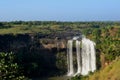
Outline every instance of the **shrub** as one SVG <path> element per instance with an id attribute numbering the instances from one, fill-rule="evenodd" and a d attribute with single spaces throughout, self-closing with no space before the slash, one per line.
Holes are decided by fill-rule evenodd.
<path id="1" fill-rule="evenodd" d="M 23 76 L 19 69 L 19 65 L 18 67 L 17 63 L 14 63 L 14 59 L 15 57 L 13 53 L 2 53 L 4 52 L 0 53 L 0 80 L 26 80 L 28 79 L 24 77 L 26 76 Z"/>

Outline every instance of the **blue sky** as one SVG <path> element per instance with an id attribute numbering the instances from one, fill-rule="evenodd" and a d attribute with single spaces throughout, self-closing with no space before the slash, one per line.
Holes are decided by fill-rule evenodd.
<path id="1" fill-rule="evenodd" d="M 28 21 L 32 20 L 51 21 L 120 21 L 120 0 L 0 0 L 0 21 L 12 21 L 19 20 Z"/>

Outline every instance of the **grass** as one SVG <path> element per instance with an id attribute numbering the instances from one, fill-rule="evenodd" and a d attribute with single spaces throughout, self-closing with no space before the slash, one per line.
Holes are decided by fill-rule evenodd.
<path id="1" fill-rule="evenodd" d="M 4 29 L 0 29 L 0 34 L 19 34 L 32 33 L 44 33 L 42 34 L 50 33 L 50 31 L 46 29 L 42 29 L 41 27 L 36 26 L 32 26 L 30 27 L 25 25 L 23 26 L 17 26 L 10 28 Z"/>
<path id="2" fill-rule="evenodd" d="M 11 27 L 13 28 L 1 29 L 0 30 L 0 34 L 11 34 L 9 33 L 18 34 L 21 33 L 19 34 L 24 33 L 29 33 L 29 31 L 27 30 L 22 30 L 21 27 Z"/>
<path id="3" fill-rule="evenodd" d="M 115 60 L 110 64 L 110 65 L 103 69 L 99 71 L 94 73 L 94 74 L 89 76 L 89 80 L 120 80 L 120 58 Z"/>

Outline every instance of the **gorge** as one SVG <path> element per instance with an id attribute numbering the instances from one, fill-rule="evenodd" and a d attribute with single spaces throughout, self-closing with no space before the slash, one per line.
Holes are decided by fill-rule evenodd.
<path id="1" fill-rule="evenodd" d="M 11 51 L 15 53 L 16 55 L 16 62 L 20 65 L 22 64 L 24 71 L 23 73 L 27 76 L 34 77 L 39 77 L 37 76 L 44 77 L 51 75 L 50 76 L 62 75 L 64 76 L 67 72 L 67 76 L 86 75 L 91 71 L 94 72 L 95 69 L 96 71 L 96 66 L 95 61 L 96 57 L 95 56 L 95 52 L 94 48 L 95 44 L 94 42 L 82 36 L 81 38 L 79 37 L 74 37 L 75 35 L 71 35 L 68 37 L 68 35 L 64 35 L 66 36 L 61 38 L 55 39 L 54 37 L 53 39 L 47 38 L 43 37 L 45 36 L 41 36 L 38 34 L 31 35 L 33 34 L 15 35 L 10 34 L 8 35 L 1 35 L 0 38 L 1 38 L 0 42 L 2 45 L 1 44 L 0 49 L 1 53 L 3 51 L 9 52 Z M 70 36 L 73 37 L 75 38 L 71 39 Z M 76 63 L 72 60 L 75 59 Z M 49 73 L 46 73 L 46 71 L 49 71 Z M 58 34 L 57 36 L 59 37 Z M 72 54 L 75 53 L 74 55 Z M 76 34 L 78 35 L 80 34 Z"/>

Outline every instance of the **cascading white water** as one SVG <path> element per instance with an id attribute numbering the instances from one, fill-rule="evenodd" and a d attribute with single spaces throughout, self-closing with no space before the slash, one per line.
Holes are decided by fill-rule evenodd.
<path id="1" fill-rule="evenodd" d="M 90 48 L 90 53 L 92 53 L 91 56 L 91 64 L 90 62 L 91 66 L 91 70 L 93 73 L 96 69 L 96 59 L 95 55 L 96 57 L 95 50 L 95 46 L 94 48 L 95 44 L 95 43 L 91 41 Z"/>
<path id="2" fill-rule="evenodd" d="M 94 45 L 95 47 L 95 43 L 92 41 L 84 37 L 81 41 L 78 41 L 77 38 L 75 38 L 72 40 L 68 40 L 68 44 L 67 45 L 68 49 L 67 53 L 68 52 L 67 54 L 68 58 L 67 56 L 68 60 L 67 58 L 68 62 L 68 76 L 72 76 L 81 75 L 79 74 L 83 75 L 87 75 L 90 71 L 93 72 L 96 70 L 96 60 L 95 49 Z M 77 63 L 77 71 L 75 74 L 74 72 L 73 57 L 72 48 L 73 40 L 77 41 L 76 42 L 76 49 Z M 82 48 L 80 51 L 80 44 L 82 44 Z"/>
<path id="3" fill-rule="evenodd" d="M 94 72 L 96 69 L 96 60 L 95 49 L 94 45 L 95 47 L 95 43 L 92 41 L 88 39 L 84 38 L 82 40 L 82 70 L 81 74 L 84 75 L 86 75 L 90 72 L 88 71 Z"/>
<path id="4" fill-rule="evenodd" d="M 90 45 L 89 47 L 90 40 L 86 39 L 87 38 L 83 38 L 82 41 L 82 70 L 81 74 L 83 75 L 87 75 L 90 70 L 90 54 L 91 54 L 89 50 L 90 50 Z"/>
<path id="5" fill-rule="evenodd" d="M 67 58 L 68 62 L 67 60 L 68 64 L 68 76 L 72 76 L 74 73 L 73 60 L 73 55 L 72 51 L 73 45 L 73 40 L 68 40 L 67 47 L 67 51 L 68 55 L 67 53 Z"/>
<path id="6" fill-rule="evenodd" d="M 76 54 L 77 58 L 77 71 L 75 75 L 73 76 L 75 76 L 81 73 L 81 66 L 80 53 L 80 41 L 76 40 L 76 50 L 77 56 Z"/>

